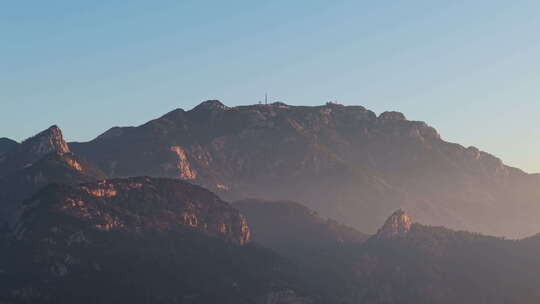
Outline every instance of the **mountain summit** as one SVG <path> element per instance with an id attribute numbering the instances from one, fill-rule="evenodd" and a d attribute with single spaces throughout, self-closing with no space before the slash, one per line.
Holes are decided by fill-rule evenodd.
<path id="1" fill-rule="evenodd" d="M 34 153 L 36 157 L 42 156 L 51 152 L 56 151 L 60 153 L 65 153 L 70 152 L 69 148 L 63 137 L 62 132 L 58 126 L 54 125 L 47 129 L 28 139 L 23 142 L 22 146 L 30 152 Z"/>
<path id="2" fill-rule="evenodd" d="M 400 236 L 405 234 L 409 232 L 411 228 L 412 224 L 412 220 L 401 208 L 392 214 L 386 221 L 382 227 L 377 233 L 377 236 L 382 238 Z"/>
<path id="3" fill-rule="evenodd" d="M 4 154 L 0 156 L 0 176 L 4 176 L 25 167 L 31 165 L 49 153 L 55 152 L 62 154 L 70 152 L 70 150 L 66 142 L 63 137 L 61 130 L 55 124 L 47 129 L 28 139 L 23 142 Z"/>
<path id="4" fill-rule="evenodd" d="M 17 144 L 5 154 L 0 155 L 0 227 L 13 226 L 18 216 L 21 202 L 31 197 L 43 187 L 51 183 L 64 183 L 74 185 L 83 182 L 88 182 L 107 177 L 100 170 L 71 152 L 63 138 L 61 130 L 57 126 L 53 126 L 28 139 L 21 144 Z"/>
<path id="5" fill-rule="evenodd" d="M 203 102 L 194 108 L 194 111 L 199 111 L 203 110 L 216 111 L 224 110 L 228 109 L 228 107 L 218 100 L 208 100 Z"/>

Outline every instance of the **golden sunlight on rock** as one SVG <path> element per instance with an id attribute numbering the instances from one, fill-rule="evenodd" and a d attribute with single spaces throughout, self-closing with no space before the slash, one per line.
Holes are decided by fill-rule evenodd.
<path id="1" fill-rule="evenodd" d="M 197 172 L 193 169 L 192 169 L 184 151 L 181 147 L 177 146 L 173 146 L 169 148 L 173 152 L 178 156 L 178 159 L 176 164 L 176 168 L 178 169 L 180 177 L 187 180 L 191 180 L 196 179 L 197 175 Z"/>

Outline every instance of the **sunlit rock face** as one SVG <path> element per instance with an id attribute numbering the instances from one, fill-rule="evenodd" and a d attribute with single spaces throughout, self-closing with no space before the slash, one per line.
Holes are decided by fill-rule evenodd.
<path id="1" fill-rule="evenodd" d="M 18 217 L 20 203 L 24 200 L 29 198 L 43 187 L 51 183 L 64 183 L 72 185 L 106 178 L 105 174 L 91 164 L 70 152 L 60 130 L 57 126 L 53 126 L 48 129 L 28 139 L 21 144 L 17 144 L 13 149 L 0 156 L 0 226 L 7 223 L 7 227 L 12 227 Z"/>
<path id="2" fill-rule="evenodd" d="M 176 161 L 172 165 L 178 172 L 179 177 L 186 180 L 193 180 L 197 178 L 197 172 L 191 168 L 191 166 L 185 152 L 181 147 L 177 146 L 173 146 L 169 149 L 174 153 L 175 153 L 177 157 Z"/>
<path id="3" fill-rule="evenodd" d="M 210 192 L 200 187 L 179 180 L 142 178 L 136 178 L 105 180 L 93 183 L 87 183 L 76 186 L 53 185 L 45 189 L 28 202 L 17 228 L 20 239 L 32 233 L 43 234 L 42 225 L 58 225 L 51 218 L 63 218 L 67 223 L 75 221 L 87 229 L 94 229 L 102 231 L 117 231 L 135 233 L 143 231 L 169 231 L 188 228 L 238 244 L 243 245 L 250 241 L 250 231 L 246 220 L 239 212 Z M 69 225 L 63 229 L 75 229 Z M 37 231 L 34 227 L 41 227 Z"/>
<path id="4" fill-rule="evenodd" d="M 405 234 L 409 232 L 411 228 L 412 224 L 412 220 L 403 210 L 399 209 L 392 214 L 386 221 L 382 227 L 377 232 L 376 236 L 382 238 L 400 236 Z"/>
<path id="5" fill-rule="evenodd" d="M 0 176 L 4 176 L 22 168 L 30 166 L 37 161 L 46 155 L 53 152 L 61 154 L 70 152 L 69 148 L 63 137 L 61 130 L 56 126 L 51 126 L 51 127 L 28 139 L 11 150 L 0 156 Z"/>
<path id="6" fill-rule="evenodd" d="M 540 213 L 540 178 L 504 165 L 501 160 L 485 152 L 444 141 L 435 129 L 424 122 L 407 120 L 404 114 L 397 112 L 385 112 L 379 115 L 361 106 L 346 106 L 334 103 L 317 106 L 294 106 L 279 102 L 268 104 L 228 107 L 215 100 L 205 102 L 190 110 L 177 109 L 138 127 L 113 128 L 90 142 L 69 144 L 71 149 L 97 165 L 108 175 L 117 177 L 136 176 L 154 176 L 184 179 L 208 188 L 227 200 L 237 200 L 254 197 L 275 201 L 290 200 L 304 203 L 321 214 L 368 233 L 375 233 L 388 214 L 403 206 L 418 222 L 498 235 L 515 236 L 530 235 L 540 230 L 540 222 L 532 215 Z"/>
<path id="7" fill-rule="evenodd" d="M 62 133 L 58 126 L 55 125 L 27 140 L 23 142 L 23 146 L 28 149 L 29 152 L 34 154 L 37 157 L 45 155 L 51 152 L 56 151 L 60 153 L 66 153 L 70 151 L 67 144 L 64 140 Z"/>
<path id="8" fill-rule="evenodd" d="M 23 203 L 22 213 L 6 243 L 0 234 L 0 270 L 0 298 L 13 302 L 44 303 L 83 303 L 161 303 L 205 303 L 256 303 L 260 299 L 270 299 L 274 303 L 309 303 L 295 300 L 307 301 L 306 294 L 299 286 L 293 265 L 272 251 L 261 246 L 250 244 L 250 231 L 247 221 L 237 210 L 206 189 L 177 179 L 138 177 L 132 178 L 102 180 L 75 185 L 51 184 Z"/>

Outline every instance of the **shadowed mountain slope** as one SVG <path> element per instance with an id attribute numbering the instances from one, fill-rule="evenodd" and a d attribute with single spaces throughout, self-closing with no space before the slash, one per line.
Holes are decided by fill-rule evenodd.
<path id="1" fill-rule="evenodd" d="M 428 226 L 412 223 L 410 217 L 400 210 L 390 217 L 376 235 L 372 237 L 359 248 L 352 248 L 343 259 L 348 261 L 348 268 L 352 269 L 356 281 L 362 286 L 358 291 L 358 300 L 363 303 L 525 303 L 536 303 L 540 298 L 540 293 L 536 287 L 540 282 L 540 261 L 538 257 L 540 250 L 540 243 L 537 237 L 516 241 L 438 227 Z"/>
<path id="2" fill-rule="evenodd" d="M 47 186 L 24 204 L 25 208 L 13 233 L 4 239 L 0 264 L 0 298 L 9 301 L 40 303 L 243 303 L 314 303 L 301 296 L 302 289 L 295 279 L 294 267 L 269 250 L 249 244 L 249 229 L 242 215 L 228 204 L 203 188 L 178 180 L 141 177 L 125 179 L 115 179 L 72 186 L 56 184 Z"/>
<path id="3" fill-rule="evenodd" d="M 303 258 L 316 252 L 354 243 L 363 243 L 369 236 L 354 229 L 338 223 L 334 220 L 321 218 L 317 213 L 298 203 L 287 201 L 270 202 L 253 199 L 234 202 L 232 205 L 245 215 L 252 232 L 253 240 L 287 257 Z"/>
<path id="4" fill-rule="evenodd" d="M 16 141 L 3 137 L 5 138 L 0 138 L 0 154 L 6 153 L 7 152 L 15 148 L 18 144 Z"/>
<path id="5" fill-rule="evenodd" d="M 249 241 L 249 230 L 244 219 L 233 207 L 205 189 L 179 180 L 141 177 L 125 179 L 115 179 L 72 186 L 54 184 L 46 187 L 28 201 L 13 233 L 1 235 L 0 243 L 3 254 L 0 258 L 0 299 L 7 303 L 114 303 L 128 301 L 132 303 L 279 303 L 287 304 L 318 303 L 350 304 L 354 303 L 389 304 L 511 303 L 530 304 L 538 303 L 540 278 L 540 239 L 538 235 L 522 240 L 512 240 L 418 224 L 401 209 L 393 213 L 375 235 L 364 241 L 361 235 L 335 222 L 326 222 L 304 207 L 292 202 L 277 202 L 243 201 L 235 205 L 248 211 L 256 242 L 274 247 L 283 253 L 286 259 Z M 312 251 L 292 255 L 298 247 L 290 241 L 294 238 Z M 320 240 L 306 232 L 322 231 Z M 282 232 L 289 229 L 290 236 Z M 288 227 L 293 222 L 298 227 Z"/>

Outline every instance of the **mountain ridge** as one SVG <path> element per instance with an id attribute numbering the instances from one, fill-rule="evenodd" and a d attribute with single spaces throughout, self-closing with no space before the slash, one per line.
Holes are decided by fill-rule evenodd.
<path id="1" fill-rule="evenodd" d="M 105 174 L 99 169 L 84 159 L 71 152 L 63 138 L 61 130 L 55 125 L 20 143 L 8 152 L 0 156 L 0 226 L 12 227 L 18 218 L 21 202 L 30 197 L 42 188 L 51 183 L 63 183 L 71 185 L 83 182 L 88 182 L 106 178 Z"/>
<path id="2" fill-rule="evenodd" d="M 21 143 L 17 145 L 11 150 L 1 155 L 0 156 L 0 176 L 4 176 L 30 165 L 49 153 L 56 152 L 61 154 L 70 152 L 67 142 L 63 138 L 62 132 L 58 126 L 54 125 L 25 140 Z"/>
<path id="3" fill-rule="evenodd" d="M 241 212 L 246 218 L 251 229 L 253 242 L 258 242 L 286 257 L 303 257 L 330 247 L 337 247 L 364 242 L 369 236 L 350 227 L 341 224 L 334 220 L 323 218 L 315 212 L 297 202 L 281 201 L 276 202 L 253 199 L 248 199 L 240 201 L 232 202 L 232 206 Z"/>
<path id="4" fill-rule="evenodd" d="M 540 196 L 540 178 L 504 164 L 499 158 L 472 147 L 466 147 L 444 141 L 435 129 L 423 122 L 407 120 L 403 113 L 387 111 L 378 115 L 362 106 L 347 106 L 331 103 L 319 106 L 295 106 L 279 103 L 227 107 L 217 100 L 204 102 L 190 110 L 176 109 L 137 127 L 115 127 L 86 143 L 69 143 L 71 149 L 94 163 L 110 176 L 117 177 L 144 175 L 186 179 L 210 189 L 229 201 L 255 197 L 267 200 L 292 200 L 306 204 L 324 216 L 334 218 L 359 230 L 374 233 L 387 214 L 400 207 L 405 208 L 422 222 L 443 225 L 453 228 L 517 237 L 538 232 L 540 225 L 530 215 L 540 210 L 536 203 Z M 508 201 L 515 201 L 520 207 L 509 213 Z M 498 218 L 506 218 L 502 225 Z"/>
<path id="5" fill-rule="evenodd" d="M 0 155 L 9 151 L 15 148 L 15 147 L 20 144 L 16 141 L 6 137 L 2 137 L 1 139 L 0 137 Z"/>
<path id="6" fill-rule="evenodd" d="M 93 228 L 102 231 L 118 230 L 133 233 L 146 230 L 168 231 L 180 226 L 206 232 L 206 234 L 219 237 L 241 245 L 247 244 L 250 240 L 250 232 L 246 222 L 242 215 L 212 193 L 201 187 L 178 180 L 143 177 L 134 177 L 126 179 L 110 179 L 78 184 L 73 186 L 62 184 L 52 184 L 39 191 L 33 198 L 25 202 L 22 217 L 28 217 L 27 213 L 37 210 L 46 209 L 64 216 L 82 218 Z M 33 230 L 20 225 L 27 223 L 23 221 L 18 223 L 14 233 L 19 238 L 23 238 L 22 233 L 27 233 Z M 214 216 L 223 216 L 215 220 Z"/>

